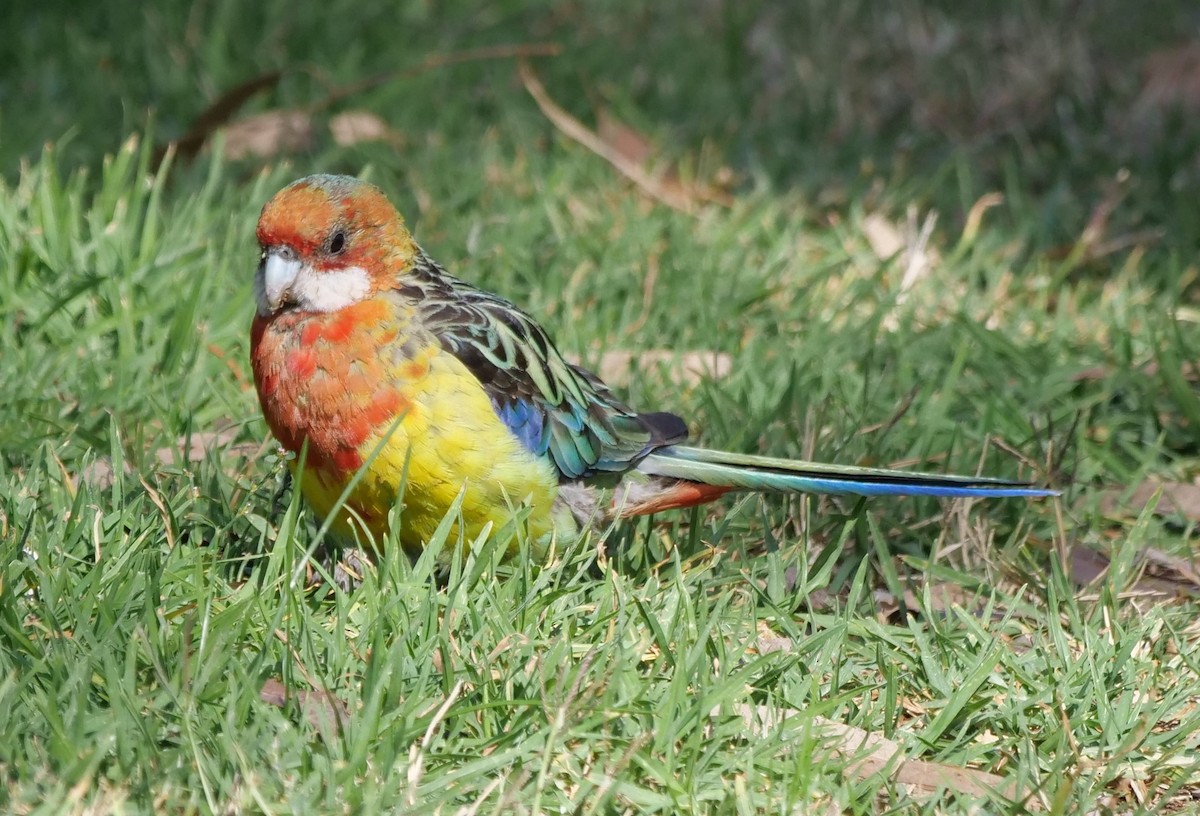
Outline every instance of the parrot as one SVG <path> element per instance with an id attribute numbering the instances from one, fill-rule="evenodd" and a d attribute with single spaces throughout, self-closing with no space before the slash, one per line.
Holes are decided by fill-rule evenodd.
<path id="1" fill-rule="evenodd" d="M 1049 497 L 1057 491 L 1001 479 L 836 465 L 727 452 L 688 445 L 688 424 L 674 413 L 634 411 L 592 372 L 565 359 L 544 327 L 513 303 L 450 274 L 423 251 L 382 189 L 352 176 L 318 174 L 297 180 L 276 193 L 262 208 L 256 231 L 260 252 L 255 278 L 250 353 L 255 389 L 268 428 L 282 447 L 294 455 L 289 464 L 305 500 L 338 539 L 357 541 L 364 535 L 374 548 L 394 539 L 412 558 L 422 553 L 453 508 L 458 513 L 446 541 L 475 541 L 514 518 L 514 508 L 525 508 L 524 528 L 537 553 L 618 520 L 704 504 L 730 493 L 748 491 L 866 496 Z"/>

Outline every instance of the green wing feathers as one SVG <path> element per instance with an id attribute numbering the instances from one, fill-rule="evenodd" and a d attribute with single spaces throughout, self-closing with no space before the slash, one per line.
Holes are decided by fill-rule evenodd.
<path id="1" fill-rule="evenodd" d="M 639 414 L 617 399 L 603 382 L 587 371 L 565 361 L 538 323 L 506 299 L 480 290 L 446 272 L 421 252 L 416 261 L 396 290 L 416 305 L 421 325 L 472 372 L 487 393 L 498 415 L 531 452 L 549 457 L 565 482 L 600 477 L 618 478 L 656 448 L 687 439 L 686 424 L 671 414 Z"/>

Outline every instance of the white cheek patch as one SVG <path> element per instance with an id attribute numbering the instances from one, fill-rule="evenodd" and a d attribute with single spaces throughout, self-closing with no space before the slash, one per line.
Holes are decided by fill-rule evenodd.
<path id="1" fill-rule="evenodd" d="M 319 271 L 305 265 L 297 275 L 291 289 L 291 297 L 302 311 L 327 312 L 336 311 L 361 301 L 367 297 L 371 288 L 370 278 L 363 268 L 355 266 Z"/>

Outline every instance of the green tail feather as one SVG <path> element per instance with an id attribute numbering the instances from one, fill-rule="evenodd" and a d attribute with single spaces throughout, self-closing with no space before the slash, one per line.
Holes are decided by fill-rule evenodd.
<path id="1" fill-rule="evenodd" d="M 651 475 L 743 490 L 874 496 L 1007 497 L 1046 497 L 1059 495 L 1059 491 L 1037 488 L 1026 483 L 983 477 L 917 473 L 898 470 L 832 465 L 803 461 L 732 453 L 685 446 L 669 446 L 653 452 L 639 464 L 638 470 Z"/>

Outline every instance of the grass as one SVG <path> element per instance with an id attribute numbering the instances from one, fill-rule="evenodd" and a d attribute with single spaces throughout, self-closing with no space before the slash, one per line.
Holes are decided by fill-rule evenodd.
<path id="1" fill-rule="evenodd" d="M 1190 809 L 1200 787 L 1200 628 L 1185 565 L 1194 559 L 1194 512 L 1160 514 L 1120 501 L 1149 480 L 1187 486 L 1198 471 L 1200 406 L 1187 362 L 1195 359 L 1196 134 L 1180 122 L 1143 144 L 1112 124 L 1136 96 L 1137 61 L 1171 44 L 1186 11 L 1162 2 L 1142 22 L 1118 24 L 1103 2 L 1066 16 L 1055 4 L 984 4 L 970 14 L 909 2 L 883 15 L 862 4 L 671 6 L 490 4 L 489 8 L 344 5 L 318 15 L 214 1 L 181 11 L 117 7 L 61 18 L 55 9 L 8 4 L 0 86 L 0 381 L 0 756 L 6 812 L 380 812 L 777 813 L 1158 812 Z M 283 183 L 314 170 L 362 173 L 391 193 L 427 250 L 453 271 L 520 303 L 550 327 L 562 348 L 598 366 L 606 349 L 720 351 L 734 361 L 728 377 L 680 382 L 671 367 L 647 367 L 622 388 L 634 405 L 683 413 L 705 445 L 853 463 L 898 464 L 1048 480 L 1066 491 L 1061 503 L 739 499 L 702 514 L 669 514 L 613 531 L 605 560 L 583 545 L 539 565 L 481 545 L 435 582 L 433 561 L 386 557 L 352 594 L 295 581 L 319 522 L 287 491 L 248 379 L 247 350 L 257 209 Z M 605 106 L 679 164 L 684 181 L 731 169 L 734 202 L 688 216 L 652 203 L 546 121 L 505 62 L 477 62 L 420 73 L 342 102 L 380 115 L 399 137 L 391 143 L 334 144 L 318 114 L 309 147 L 260 159 L 224 160 L 218 148 L 151 172 L 152 144 L 176 136 L 220 92 L 272 67 L 309 65 L 250 103 L 249 112 L 308 106 L 337 84 L 481 44 L 559 41 L 565 53 L 535 64 L 550 93 L 584 121 Z M 830 750 L 829 721 L 894 741 L 907 758 L 993 773 L 1033 798 L 922 790 Z M 889 225 L 909 249 L 908 210 L 938 216 L 918 283 L 901 291 L 907 256 L 881 257 L 870 236 Z M 1078 238 L 1103 200 L 1115 201 L 1102 237 L 1143 236 L 1104 254 Z M 1145 553 L 1160 570 L 1175 557 L 1174 596 L 1149 591 Z M 1077 566 L 1082 552 L 1104 553 L 1111 568 L 1085 586 Z M 971 208 L 997 190 L 1005 197 L 971 228 Z M 289 690 L 282 707 L 260 695 L 272 679 Z"/>

